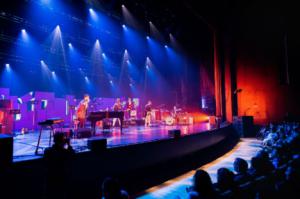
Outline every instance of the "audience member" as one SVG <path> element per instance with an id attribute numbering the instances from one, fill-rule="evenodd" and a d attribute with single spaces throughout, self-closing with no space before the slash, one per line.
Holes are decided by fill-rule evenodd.
<path id="1" fill-rule="evenodd" d="M 199 199 L 212 199 L 217 198 L 217 194 L 213 186 L 213 184 L 209 175 L 206 171 L 199 169 L 201 170 L 197 170 L 193 177 L 193 185 L 189 191 L 189 198 L 192 199 L 192 198 Z"/>
<path id="2" fill-rule="evenodd" d="M 70 140 L 65 138 L 67 137 L 62 133 L 59 132 L 54 135 L 54 143 L 52 147 L 46 149 L 44 153 L 44 159 L 46 166 L 47 170 L 46 181 L 46 198 L 66 198 L 69 186 L 69 181 L 72 157 L 75 152 L 70 144 Z"/>
<path id="3" fill-rule="evenodd" d="M 247 182 L 251 180 L 251 177 L 249 173 L 248 172 L 248 165 L 247 161 L 241 158 L 236 158 L 234 162 L 234 170 L 236 173 L 234 177 L 234 181 L 238 184 L 242 184 Z"/>
<path id="4" fill-rule="evenodd" d="M 108 177 L 103 181 L 102 188 L 102 198 L 105 199 L 128 199 L 129 197 L 126 191 L 122 189 L 119 183 L 116 179 Z"/>

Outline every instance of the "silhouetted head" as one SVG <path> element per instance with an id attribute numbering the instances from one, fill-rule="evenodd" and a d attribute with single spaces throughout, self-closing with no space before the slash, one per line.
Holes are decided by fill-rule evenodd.
<path id="1" fill-rule="evenodd" d="M 248 169 L 248 165 L 247 161 L 241 158 L 236 158 L 234 162 L 234 168 L 235 172 L 240 173 L 246 173 Z"/>
<path id="2" fill-rule="evenodd" d="M 223 191 L 234 188 L 234 176 L 233 172 L 226 168 L 219 168 L 217 172 L 217 178 L 218 188 Z"/>
<path id="3" fill-rule="evenodd" d="M 105 179 L 102 184 L 102 192 L 104 199 L 117 199 L 121 198 L 121 188 L 118 181 L 116 179 L 109 177 Z"/>
<path id="4" fill-rule="evenodd" d="M 211 193 L 212 191 L 213 193 L 213 185 L 211 179 L 209 175 L 206 171 L 200 169 L 199 171 L 198 169 L 194 175 L 193 180 L 194 185 L 193 185 L 196 192 L 200 193 L 202 195 L 206 195 Z"/>
<path id="5" fill-rule="evenodd" d="M 54 134 L 54 143 L 56 146 L 60 146 L 62 147 L 64 146 L 66 142 L 66 138 L 65 134 L 61 132 L 58 132 Z"/>

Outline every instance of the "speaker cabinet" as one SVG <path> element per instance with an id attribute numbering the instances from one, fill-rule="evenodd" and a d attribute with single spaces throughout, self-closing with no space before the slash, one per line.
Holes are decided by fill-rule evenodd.
<path id="1" fill-rule="evenodd" d="M 173 130 L 169 130 L 168 132 L 170 137 L 175 138 L 180 138 L 181 137 L 181 133 L 180 129 L 175 129 Z"/>
<path id="2" fill-rule="evenodd" d="M 94 152 L 100 152 L 106 150 L 107 146 L 107 139 L 101 138 L 91 138 L 87 141 L 87 145 L 90 150 Z"/>
<path id="3" fill-rule="evenodd" d="M 0 170 L 8 167 L 12 164 L 13 152 L 13 137 L 9 135 L 0 134 Z"/>
<path id="4" fill-rule="evenodd" d="M 234 117 L 233 119 L 233 123 L 236 129 L 239 133 L 241 137 L 255 137 L 255 131 L 254 127 L 253 116 L 241 116 L 239 117 Z"/>

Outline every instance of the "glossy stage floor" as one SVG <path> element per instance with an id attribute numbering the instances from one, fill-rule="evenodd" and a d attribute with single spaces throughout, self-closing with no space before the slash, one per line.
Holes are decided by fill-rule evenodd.
<path id="1" fill-rule="evenodd" d="M 208 122 L 204 123 L 199 123 L 191 125 L 179 125 L 167 126 L 163 125 L 152 127 L 136 126 L 132 126 L 125 128 L 123 128 L 123 132 L 121 133 L 119 128 L 113 128 L 109 130 L 101 131 L 103 130 L 97 129 L 96 136 L 100 138 L 106 138 L 107 142 L 108 148 L 124 146 L 134 144 L 139 144 L 147 142 L 151 142 L 164 139 L 168 139 L 169 137 L 168 131 L 174 129 L 181 129 L 181 136 L 186 136 L 192 134 L 200 133 L 206 131 L 213 129 Z M 35 151 L 38 139 L 38 131 L 29 133 L 17 135 L 14 138 L 13 161 L 21 161 L 33 159 L 42 157 L 39 155 L 35 155 Z M 71 144 L 76 152 L 88 151 L 87 142 L 88 138 L 75 139 L 71 139 Z M 49 146 L 49 133 L 45 129 L 42 134 L 40 146 L 39 154 L 43 154 L 43 150 Z"/>

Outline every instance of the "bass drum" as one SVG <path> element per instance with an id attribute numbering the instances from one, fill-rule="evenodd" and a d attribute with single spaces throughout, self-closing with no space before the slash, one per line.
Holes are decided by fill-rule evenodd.
<path id="1" fill-rule="evenodd" d="M 165 120 L 166 125 L 174 125 L 175 123 L 175 119 L 173 117 L 169 116 L 170 117 L 166 117 Z"/>

